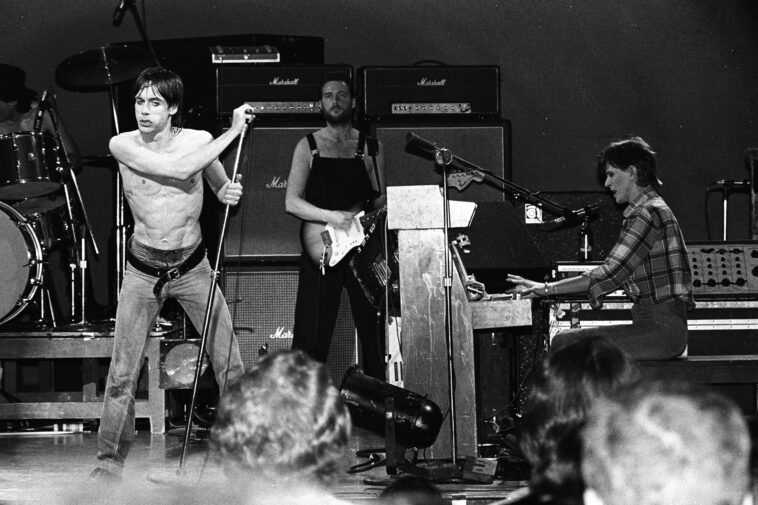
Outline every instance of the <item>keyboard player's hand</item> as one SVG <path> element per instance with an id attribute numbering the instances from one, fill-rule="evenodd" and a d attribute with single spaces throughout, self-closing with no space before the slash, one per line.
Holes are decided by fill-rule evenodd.
<path id="1" fill-rule="evenodd" d="M 508 274 L 506 278 L 507 282 L 514 284 L 514 287 L 505 290 L 507 291 L 505 292 L 520 296 L 523 298 L 530 298 L 546 296 L 546 284 L 543 282 L 538 282 L 527 279 L 517 275 Z"/>

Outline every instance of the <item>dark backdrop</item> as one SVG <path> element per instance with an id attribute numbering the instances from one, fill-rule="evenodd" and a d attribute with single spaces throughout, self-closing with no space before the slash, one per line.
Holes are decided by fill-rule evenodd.
<path id="1" fill-rule="evenodd" d="M 354 65 L 407 65 L 419 60 L 438 60 L 450 64 L 495 64 L 500 66 L 503 117 L 512 121 L 513 181 L 536 191 L 598 190 L 592 169 L 594 155 L 607 141 L 629 132 L 647 137 L 659 154 L 663 194 L 680 219 L 686 237 L 695 240 L 721 236 L 719 195 L 710 195 L 710 225 L 704 220 L 705 184 L 715 179 L 749 177 L 743 163 L 745 148 L 758 145 L 754 120 L 758 111 L 756 60 L 758 53 L 758 8 L 752 0 L 604 0 L 577 2 L 570 0 L 394 0 L 374 1 L 334 0 L 240 0 L 206 1 L 184 0 L 139 0 L 151 39 L 166 39 L 248 33 L 302 35 L 324 37 L 325 62 Z M 133 19 L 128 13 L 119 29 L 110 24 L 117 1 L 71 0 L 60 2 L 29 0 L 22 2 L 2 2 L 0 61 L 26 68 L 29 85 L 37 89 L 54 84 L 55 65 L 71 55 L 111 42 L 140 39 Z M 58 89 L 58 100 L 67 124 L 85 155 L 105 154 L 112 130 L 107 92 L 75 93 Z M 80 177 L 84 198 L 90 209 L 96 236 L 103 244 L 112 232 L 112 170 L 87 166 Z M 747 195 L 735 194 L 730 199 L 730 239 L 748 238 L 749 215 Z M 103 255 L 91 262 L 97 300 L 106 304 L 109 294 L 105 281 L 113 259 Z"/>

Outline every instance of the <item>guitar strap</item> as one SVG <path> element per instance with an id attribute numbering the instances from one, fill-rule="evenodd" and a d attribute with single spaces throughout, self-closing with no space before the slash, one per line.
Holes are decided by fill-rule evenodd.
<path id="1" fill-rule="evenodd" d="M 311 151 L 310 151 L 313 158 L 319 157 L 320 153 L 320 152 L 315 141 L 315 139 L 312 133 L 308 133 L 306 137 L 307 140 Z"/>

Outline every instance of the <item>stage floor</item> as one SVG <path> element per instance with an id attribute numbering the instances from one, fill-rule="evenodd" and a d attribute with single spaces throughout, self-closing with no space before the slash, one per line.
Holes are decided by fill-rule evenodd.
<path id="1" fill-rule="evenodd" d="M 149 430 L 139 431 L 124 469 L 123 482 L 105 495 L 95 492 L 96 485 L 87 477 L 95 466 L 96 434 L 87 430 L 77 433 L 38 431 L 0 433 L 0 504 L 70 504 L 93 503 L 142 503 L 167 505 L 181 502 L 174 492 L 168 502 L 162 497 L 172 485 L 195 486 L 199 489 L 212 489 L 216 486 L 228 494 L 230 484 L 217 465 L 208 458 L 207 443 L 204 439 L 205 430 L 195 430 L 189 447 L 182 478 L 177 475 L 182 449 L 184 428 L 176 428 L 163 435 L 150 435 Z M 384 465 L 361 473 L 342 475 L 335 487 L 334 494 L 339 499 L 354 503 L 374 500 L 378 497 L 389 479 Z M 505 498 L 522 483 L 496 480 L 494 484 L 442 484 L 438 486 L 445 498 L 461 500 L 457 503 L 487 503 Z M 384 447 L 384 439 L 364 430 L 356 429 L 351 442 L 348 466 L 367 461 L 355 456 L 355 450 Z"/>

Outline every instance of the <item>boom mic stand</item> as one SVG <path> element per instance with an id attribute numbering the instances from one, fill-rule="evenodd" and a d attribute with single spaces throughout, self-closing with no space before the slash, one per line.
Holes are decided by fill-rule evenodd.
<path id="1" fill-rule="evenodd" d="M 230 205 L 226 203 L 220 231 L 217 251 L 212 272 L 209 291 L 195 369 L 192 392 L 179 466 L 177 473 L 181 475 L 184 471 L 184 466 L 187 455 L 192 425 L 193 413 L 197 401 L 198 385 L 202 371 L 202 367 L 210 322 L 211 311 L 214 301 L 222 248 L 229 216 Z M 231 182 L 236 180 L 241 152 L 249 124 L 254 119 L 254 115 L 245 125 L 240 135 L 232 173 Z M 222 392 L 226 386 L 226 377 L 224 383 L 218 385 Z"/>
<path id="2" fill-rule="evenodd" d="M 451 463 L 456 469 L 457 459 L 457 432 L 454 359 L 452 321 L 452 282 L 453 274 L 452 270 L 453 264 L 451 256 L 449 239 L 450 217 L 450 206 L 448 190 L 448 175 L 449 167 L 455 158 L 449 149 L 439 147 L 435 144 L 413 134 L 409 132 L 408 141 L 427 152 L 432 154 L 436 165 L 442 169 L 443 175 L 443 206 L 444 268 L 444 277 L 443 281 L 445 301 L 444 322 L 446 341 L 446 351 L 449 399 L 450 405 Z"/>

